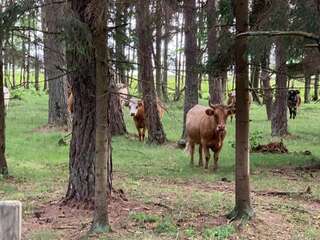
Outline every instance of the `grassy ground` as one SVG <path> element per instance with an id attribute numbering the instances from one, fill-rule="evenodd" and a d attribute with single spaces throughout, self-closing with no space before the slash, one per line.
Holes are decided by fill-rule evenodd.
<path id="1" fill-rule="evenodd" d="M 240 228 L 238 224 L 228 222 L 224 216 L 234 205 L 234 123 L 228 122 L 228 133 L 221 156 L 218 171 L 214 173 L 189 165 L 189 157 L 181 150 L 175 148 L 173 143 L 179 139 L 181 133 L 182 103 L 169 103 L 168 112 L 162 121 L 170 143 L 163 146 L 151 146 L 139 143 L 132 135 L 113 138 L 114 185 L 118 192 L 114 194 L 110 209 L 113 232 L 105 236 L 94 236 L 90 239 L 318 239 L 320 232 L 320 170 L 303 170 L 295 167 L 320 164 L 320 125 L 318 121 L 320 105 L 313 104 L 303 105 L 297 119 L 289 122 L 289 130 L 292 135 L 283 140 L 290 152 L 289 154 L 251 154 L 251 167 L 252 203 L 256 213 L 254 220 Z M 43 127 L 47 120 L 47 95 L 31 92 L 21 92 L 22 100 L 11 100 L 7 121 L 7 155 L 11 179 L 0 179 L 0 199 L 17 199 L 23 202 L 24 227 L 23 232 L 24 239 L 77 239 L 84 234 L 89 226 L 92 215 L 91 211 L 86 209 L 75 209 L 58 205 L 66 190 L 68 174 L 68 146 L 58 146 L 58 140 L 67 133 L 60 131 L 56 131 Z M 265 108 L 254 105 L 251 110 L 251 142 L 267 143 L 273 140 L 270 136 L 270 122 L 266 121 Z M 125 109 L 126 123 L 130 133 L 135 133 L 133 122 Z M 284 196 L 273 196 L 273 191 L 291 192 Z M 312 193 L 304 193 L 309 186 Z M 303 154 L 307 149 L 312 155 Z"/>

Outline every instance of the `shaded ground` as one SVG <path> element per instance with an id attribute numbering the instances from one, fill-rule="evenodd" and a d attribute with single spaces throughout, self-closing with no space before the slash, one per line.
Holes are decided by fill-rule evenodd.
<path id="1" fill-rule="evenodd" d="M 120 192 L 124 191 L 124 194 L 114 193 L 109 209 L 110 213 L 110 220 L 113 231 L 107 235 L 108 239 L 317 239 L 320 232 L 320 201 L 309 193 L 281 195 L 272 194 L 268 191 L 257 191 L 253 189 L 252 199 L 256 215 L 252 222 L 244 223 L 229 223 L 224 214 L 231 210 L 233 205 L 233 199 L 234 183 L 222 181 L 212 182 L 161 180 L 157 178 L 145 178 L 134 181 L 125 177 L 115 178 L 115 186 Z M 65 206 L 55 199 L 51 201 L 37 204 L 37 208 L 32 213 L 25 217 L 23 233 L 24 239 L 79 239 L 87 234 L 92 218 L 92 213 L 90 209 Z M 281 176 L 292 181 L 302 180 L 308 172 L 291 169 L 282 169 Z M 316 172 L 314 177 L 315 183 L 320 181 L 320 173 Z M 91 236 L 90 239 L 106 239 L 101 236 Z M 272 169 L 268 174 L 273 175 L 280 172 Z M 296 180 L 292 180 L 291 175 L 296 175 Z M 138 181 L 139 189 L 135 186 Z"/>

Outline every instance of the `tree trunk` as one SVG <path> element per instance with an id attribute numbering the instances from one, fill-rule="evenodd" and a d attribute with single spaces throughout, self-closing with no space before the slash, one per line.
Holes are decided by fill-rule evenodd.
<path id="1" fill-rule="evenodd" d="M 217 53 L 217 42 L 216 19 L 216 15 L 215 0 L 208 0 L 207 13 L 208 36 L 207 49 L 208 47 L 208 70 L 210 102 L 213 104 L 219 104 L 223 102 L 222 82 L 221 73 L 220 74 L 218 69 L 214 69 L 213 64 L 215 56 Z"/>
<path id="2" fill-rule="evenodd" d="M 72 41 L 67 43 L 67 65 L 68 69 L 72 69 L 77 66 L 78 71 L 69 72 L 69 78 L 74 99 L 74 103 L 72 127 L 72 136 L 70 144 L 69 163 L 69 180 L 68 189 L 66 195 L 66 201 L 85 202 L 92 202 L 95 192 L 95 177 L 94 173 L 95 145 L 96 103 L 95 68 L 94 53 L 89 43 L 83 46 L 77 46 L 86 51 L 86 54 L 79 52 Z M 82 1 L 71 0 L 71 8 L 81 23 L 86 23 L 86 7 L 89 0 Z M 79 28 L 76 34 L 69 36 L 73 39 L 80 39 L 84 35 L 82 28 Z M 88 31 L 86 34 L 90 34 Z"/>
<path id="3" fill-rule="evenodd" d="M 288 134 L 287 117 L 287 78 L 286 55 L 286 50 L 284 44 L 284 40 L 279 37 L 276 41 L 276 49 L 275 53 L 276 57 L 276 86 L 275 101 L 272 108 L 273 111 L 272 116 L 271 129 L 272 127 L 272 136 L 284 136 Z"/>
<path id="4" fill-rule="evenodd" d="M 184 29 L 184 24 L 183 20 L 181 25 L 182 25 L 180 30 L 177 34 L 177 47 L 178 51 L 177 56 L 178 60 L 177 58 L 176 78 L 175 93 L 174 100 L 179 102 L 181 93 L 180 91 L 181 87 L 182 76 L 181 78 L 182 54 L 183 35 Z M 179 17 L 179 13 L 177 14 L 176 23 L 178 25 L 180 25 Z M 179 38 L 180 35 L 180 40 Z"/>
<path id="5" fill-rule="evenodd" d="M 35 87 L 36 91 L 39 91 L 40 89 L 39 82 L 40 66 L 40 62 L 38 54 L 38 40 L 36 32 L 34 32 L 34 50 L 35 56 L 34 61 L 35 75 L 35 79 L 34 84 L 35 82 Z M 38 12 L 35 11 L 33 18 L 33 25 L 36 26 L 37 22 Z"/>
<path id="6" fill-rule="evenodd" d="M 151 19 L 149 7 L 150 1 L 140 0 L 137 3 L 137 23 L 138 45 L 138 55 L 140 55 L 141 79 L 142 83 L 146 126 L 148 130 L 148 142 L 151 143 L 161 144 L 165 142 L 166 138 L 158 112 L 157 107 L 157 103 L 154 85 L 153 71 L 152 64 L 152 42 Z"/>
<path id="7" fill-rule="evenodd" d="M 109 124 L 108 113 L 109 109 L 108 102 L 111 93 L 110 92 L 109 85 L 111 78 L 109 71 L 106 42 L 107 44 L 107 22 L 106 11 L 107 1 L 93 0 L 90 2 L 95 5 L 94 11 L 92 14 L 94 19 L 91 28 L 93 39 L 96 67 L 95 65 L 96 75 L 96 130 L 95 143 L 96 147 L 95 174 L 95 205 L 94 216 L 91 230 L 95 231 L 104 232 L 109 230 L 108 209 L 108 171 L 107 167 L 111 161 L 111 138 Z"/>
<path id="8" fill-rule="evenodd" d="M 253 211 L 250 201 L 250 188 L 249 177 L 250 173 L 249 146 L 249 93 L 248 88 L 249 84 L 248 67 L 248 56 L 246 55 L 247 47 L 247 38 L 238 38 L 235 40 L 236 82 L 236 116 L 237 114 L 236 123 L 236 179 L 235 208 L 228 216 L 233 219 L 244 218 L 251 218 Z M 235 4 L 236 28 L 236 32 L 237 34 L 248 31 L 248 0 L 238 0 Z"/>
<path id="9" fill-rule="evenodd" d="M 32 30 L 28 30 L 28 38 L 27 56 L 26 73 L 26 88 L 29 89 L 30 85 L 30 73 L 31 57 L 31 31 Z M 29 13 L 28 16 L 28 25 L 29 29 L 31 29 L 31 13 Z"/>
<path id="10" fill-rule="evenodd" d="M 5 145 L 6 141 L 5 134 L 5 111 L 4 96 L 3 89 L 4 85 L 3 66 L 3 60 L 2 51 L 0 51 L 0 175 L 8 176 L 8 168 L 6 160 L 5 151 L 6 147 Z M 1 28 L 0 30 L 0 49 L 2 49 L 3 43 L 3 32 Z"/>
<path id="11" fill-rule="evenodd" d="M 185 133 L 186 117 L 187 113 L 192 107 L 198 103 L 198 82 L 197 75 L 198 77 L 197 68 L 197 44 L 196 33 L 197 29 L 196 24 L 196 4 L 195 0 L 185 0 L 184 3 L 185 32 L 185 42 L 186 70 L 185 93 L 184 108 L 183 123 L 183 127 L 182 138 L 185 139 L 186 131 Z"/>
<path id="12" fill-rule="evenodd" d="M 9 45 L 7 41 L 5 40 L 4 41 L 3 59 L 3 66 L 4 82 L 4 86 L 8 87 L 9 79 L 8 69 L 9 61 Z"/>
<path id="13" fill-rule="evenodd" d="M 316 73 L 314 81 L 314 101 L 317 101 L 319 98 L 319 73 Z"/>
<path id="14" fill-rule="evenodd" d="M 262 58 L 261 63 L 261 76 L 260 76 L 263 88 L 263 101 L 266 106 L 267 119 L 270 120 L 271 120 L 272 114 L 272 99 L 273 101 L 272 91 L 270 83 L 270 77 L 268 72 L 269 64 L 269 50 L 267 50 Z"/>
<path id="15" fill-rule="evenodd" d="M 66 79 L 63 75 L 65 74 L 61 71 L 64 65 L 64 50 L 63 43 L 59 41 L 55 34 L 48 34 L 44 33 L 44 57 L 46 80 L 48 81 L 49 93 L 49 100 L 48 123 L 53 125 L 62 126 L 67 125 L 68 121 L 67 102 L 67 90 Z M 45 0 L 46 6 L 43 7 L 44 21 L 43 25 L 45 30 L 49 32 L 58 32 L 62 30 L 59 26 L 62 14 L 63 4 L 52 4 L 52 0 Z"/>
<path id="16" fill-rule="evenodd" d="M 15 55 L 13 52 L 12 57 L 12 87 L 15 88 L 16 86 L 15 71 Z M 14 46 L 14 34 L 12 31 L 11 41 L 11 45 Z"/>
<path id="17" fill-rule="evenodd" d="M 311 75 L 307 70 L 305 73 L 305 84 L 304 99 L 304 103 L 310 103 L 310 91 L 311 87 L 310 89 L 311 81 Z"/>
<path id="18" fill-rule="evenodd" d="M 161 7 L 161 0 L 157 0 L 156 3 L 156 18 L 155 22 L 156 28 L 156 45 L 155 43 L 156 48 L 155 55 L 155 59 L 156 77 L 156 92 L 158 97 L 162 98 L 161 92 L 162 94 L 161 83 L 161 70 L 162 65 L 161 60 L 161 48 L 162 40 L 161 42 L 162 34 L 162 26 Z"/>
<path id="19" fill-rule="evenodd" d="M 108 101 L 109 105 L 109 113 L 110 131 L 112 136 L 122 135 L 127 133 L 125 122 L 123 117 L 123 113 L 120 101 L 119 94 L 117 94 L 118 90 L 115 83 L 115 78 L 111 78 L 109 86 L 109 87 L 111 94 Z"/>
<path id="20" fill-rule="evenodd" d="M 165 34 L 164 40 L 163 59 L 163 67 L 162 86 L 162 94 L 163 98 L 166 102 L 169 100 L 168 95 L 168 52 L 170 36 L 170 28 L 169 30 L 170 24 L 170 20 L 171 18 L 168 11 L 167 6 L 164 6 L 165 10 L 164 8 L 165 14 L 164 12 L 165 17 L 164 22 L 164 36 Z"/>
<path id="21" fill-rule="evenodd" d="M 126 9 L 123 2 L 119 1 L 115 1 L 116 11 L 115 20 L 115 24 L 117 27 L 115 30 L 115 52 L 116 60 L 115 67 L 116 65 L 117 74 L 119 78 L 119 82 L 120 82 L 127 85 L 128 84 L 125 72 L 126 68 L 126 58 L 124 50 L 125 48 L 125 43 L 126 29 L 125 25 L 127 21 L 127 14 Z"/>

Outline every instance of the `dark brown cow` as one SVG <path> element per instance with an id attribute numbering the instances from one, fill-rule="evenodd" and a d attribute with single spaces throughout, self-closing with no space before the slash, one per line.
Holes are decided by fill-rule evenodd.
<path id="1" fill-rule="evenodd" d="M 199 166 L 203 166 L 202 159 L 202 151 L 204 154 L 206 159 L 205 168 L 208 169 L 210 157 L 209 148 L 214 152 L 214 161 L 213 170 L 216 170 L 218 166 L 219 154 L 222 148 L 224 139 L 226 134 L 226 121 L 228 116 L 231 115 L 234 110 L 233 106 L 220 105 L 211 105 L 210 103 L 210 107 L 200 106 L 202 105 L 196 105 L 192 108 L 191 108 L 187 114 L 186 122 L 187 144 L 187 149 L 191 156 L 191 163 L 193 166 L 194 160 L 194 154 L 195 144 L 199 144 Z"/>
<path id="2" fill-rule="evenodd" d="M 135 98 L 131 98 L 129 101 L 129 104 L 130 114 L 133 118 L 134 122 L 138 132 L 139 139 L 140 141 L 144 141 L 146 128 L 145 119 L 144 104 L 142 100 L 139 100 Z M 165 109 L 163 105 L 159 99 L 157 97 L 157 107 L 160 119 L 163 117 Z"/>
<path id="3" fill-rule="evenodd" d="M 234 111 L 232 113 L 230 117 L 232 122 L 233 116 L 235 114 L 236 98 L 236 93 L 235 91 L 231 91 L 228 95 L 227 104 L 229 106 L 233 106 Z M 252 94 L 249 91 L 249 106 L 250 106 L 253 100 Z"/>

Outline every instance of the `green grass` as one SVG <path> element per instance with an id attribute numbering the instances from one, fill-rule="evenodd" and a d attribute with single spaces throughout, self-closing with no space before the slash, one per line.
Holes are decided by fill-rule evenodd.
<path id="1" fill-rule="evenodd" d="M 183 228 L 177 224 L 180 220 L 193 219 L 199 211 L 208 214 L 212 217 L 222 215 L 231 210 L 234 204 L 234 193 L 209 188 L 217 185 L 223 177 L 234 182 L 235 150 L 233 146 L 235 133 L 235 122 L 228 121 L 227 134 L 222 152 L 218 171 L 214 173 L 189 165 L 189 158 L 184 151 L 175 148 L 173 144 L 158 146 L 141 143 L 129 136 L 113 137 L 113 154 L 114 176 L 122 180 L 115 180 L 115 187 L 123 189 L 130 198 L 149 204 L 160 200 L 174 209 L 170 213 L 158 214 L 132 211 L 128 221 L 138 222 L 140 226 L 150 223 L 155 224 L 154 229 L 116 239 L 174 239 L 178 236 L 185 236 L 189 239 L 227 239 L 234 234 L 234 229 L 228 225 L 210 226 L 200 229 L 189 226 Z M 11 100 L 7 120 L 7 156 L 10 175 L 14 177 L 8 180 L 0 178 L 0 199 L 14 199 L 23 201 L 24 218 L 30 217 L 39 204 L 54 199 L 61 199 L 66 191 L 68 176 L 68 146 L 58 146 L 58 140 L 66 133 L 38 130 L 47 123 L 47 96 L 44 92 L 36 93 L 32 90 L 26 91 L 16 91 L 23 100 Z M 319 120 L 320 104 L 303 105 L 296 120 L 289 120 L 289 130 L 292 136 L 283 140 L 290 152 L 289 154 L 251 154 L 251 184 L 253 189 L 257 191 L 277 190 L 282 191 L 304 191 L 308 185 L 312 187 L 311 199 L 320 200 L 320 187 L 317 179 L 302 173 L 298 181 L 293 181 L 289 178 L 280 174 L 274 175 L 271 170 L 320 163 L 320 127 Z M 250 130 L 253 141 L 267 143 L 273 140 L 270 135 L 270 122 L 267 121 L 264 107 L 253 104 L 250 116 Z M 163 125 L 170 143 L 178 141 L 181 135 L 183 102 L 168 103 L 168 113 L 164 114 Z M 280 213 L 284 215 L 289 215 L 292 222 L 298 226 L 299 236 L 312 239 L 319 233 L 319 228 L 313 226 L 309 216 L 291 214 L 292 209 L 300 209 L 295 205 L 274 203 Z M 58 239 L 59 237 L 49 230 L 44 232 L 35 232 L 29 239 Z M 136 133 L 134 123 L 125 108 L 125 119 L 129 133 Z M 306 150 L 311 151 L 311 155 L 301 154 Z M 203 105 L 207 104 L 206 100 L 200 100 Z"/>

